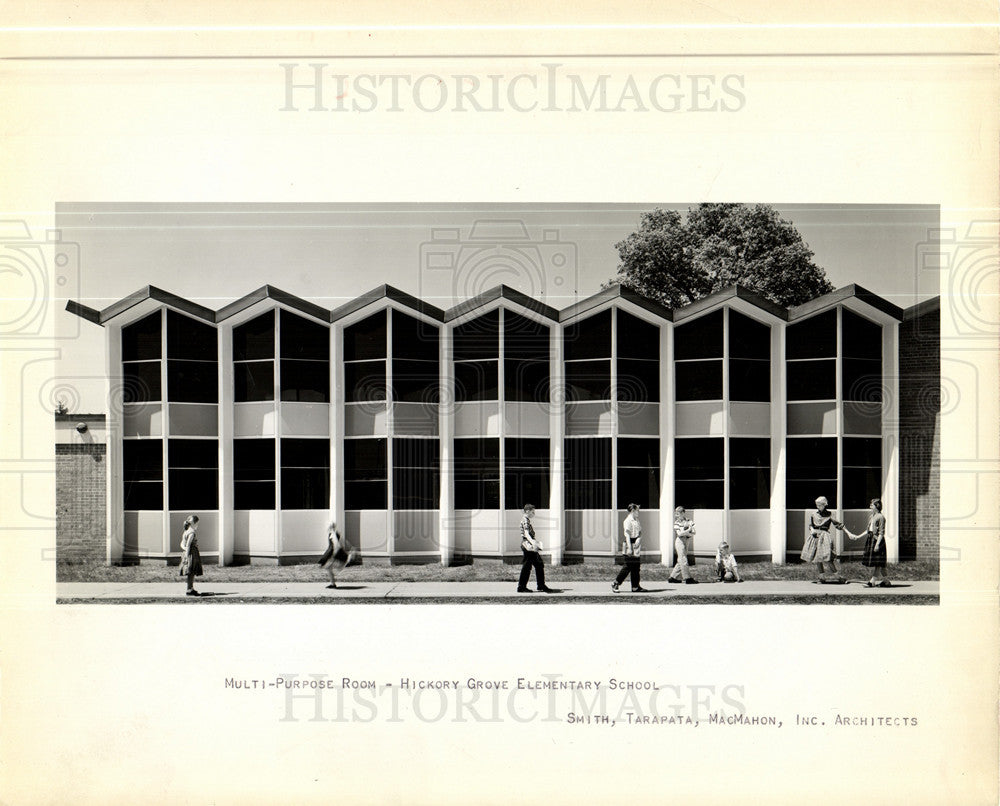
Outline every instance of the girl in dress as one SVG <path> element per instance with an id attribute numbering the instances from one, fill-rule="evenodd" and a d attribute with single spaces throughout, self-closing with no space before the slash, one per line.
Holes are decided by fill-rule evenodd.
<path id="1" fill-rule="evenodd" d="M 203 571 L 197 539 L 197 531 L 199 520 L 198 515 L 190 515 L 185 520 L 183 526 L 184 530 L 182 536 L 180 548 L 182 552 L 180 570 L 180 575 L 186 577 L 186 596 L 198 596 L 199 594 L 194 588 L 194 577 L 203 575 Z"/>
<path id="2" fill-rule="evenodd" d="M 866 587 L 891 587 L 887 572 L 887 559 L 885 539 L 885 517 L 882 513 L 882 504 L 880 499 L 873 499 L 870 504 L 870 518 L 866 531 L 856 536 L 845 529 L 849 538 L 853 540 L 867 537 L 864 549 L 861 564 L 871 569 L 871 579 L 866 583 Z M 880 576 L 880 581 L 876 583 L 876 575 Z"/>
<path id="3" fill-rule="evenodd" d="M 816 564 L 819 576 L 817 581 L 821 584 L 842 584 L 846 582 L 845 578 L 839 575 L 834 560 L 831 526 L 843 530 L 843 524 L 835 520 L 828 508 L 828 500 L 821 496 L 815 500 L 817 510 L 810 515 L 809 532 L 800 556 L 803 562 Z M 828 565 L 834 577 L 829 579 L 823 575 Z"/>
<path id="4" fill-rule="evenodd" d="M 356 553 L 339 533 L 336 527 L 336 523 L 331 521 L 328 525 L 327 537 L 328 545 L 326 550 L 318 562 L 321 568 L 329 561 L 328 571 L 331 582 L 325 587 L 329 589 L 337 589 L 335 578 L 336 572 L 343 569 L 354 560 Z"/>
<path id="5" fill-rule="evenodd" d="M 677 583 L 682 581 L 686 584 L 697 584 L 698 580 L 693 578 L 690 571 L 687 555 L 691 552 L 693 537 L 696 532 L 693 520 L 687 518 L 685 508 L 679 505 L 674 512 L 674 523 L 676 563 L 669 577 L 667 582 Z"/>

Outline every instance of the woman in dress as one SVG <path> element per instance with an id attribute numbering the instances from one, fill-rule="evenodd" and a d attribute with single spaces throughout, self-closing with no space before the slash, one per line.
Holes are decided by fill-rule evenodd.
<path id="1" fill-rule="evenodd" d="M 870 518 L 866 531 L 859 535 L 854 535 L 847 531 L 848 536 L 852 539 L 866 538 L 861 565 L 871 569 L 871 579 L 866 583 L 866 587 L 891 587 L 887 572 L 887 557 L 885 539 L 885 530 L 886 522 L 885 517 L 882 513 L 882 504 L 880 499 L 873 499 L 870 504 Z M 876 576 L 880 576 L 880 581 L 876 582 Z"/>
<path id="2" fill-rule="evenodd" d="M 194 577 L 203 575 L 202 563 L 198 546 L 197 531 L 199 520 L 198 515 L 190 515 L 185 520 L 183 525 L 184 529 L 181 541 L 181 555 L 180 575 L 186 577 L 186 596 L 198 596 L 199 594 L 194 588 Z"/>
<path id="3" fill-rule="evenodd" d="M 819 576 L 817 581 L 822 584 L 843 584 L 847 580 L 839 574 L 835 564 L 831 528 L 843 529 L 843 524 L 835 520 L 832 513 L 828 509 L 828 500 L 822 496 L 816 499 L 817 510 L 809 516 L 809 532 L 800 556 L 803 562 L 816 564 Z M 834 577 L 830 580 L 824 575 L 827 565 Z"/>
<path id="4" fill-rule="evenodd" d="M 667 582 L 678 583 L 682 581 L 686 584 L 697 584 L 698 580 L 694 579 L 691 574 L 687 558 L 692 549 L 693 536 L 696 532 L 693 520 L 687 518 L 685 508 L 679 505 L 674 512 L 674 521 L 673 526 L 675 534 L 675 547 L 676 562 Z"/>
<path id="5" fill-rule="evenodd" d="M 632 592 L 647 592 L 640 584 L 640 574 L 641 526 L 639 522 L 640 505 L 632 503 L 628 505 L 628 514 L 623 523 L 623 537 L 622 552 L 624 556 L 624 563 L 621 569 L 612 585 L 612 590 L 618 593 L 621 583 L 629 576 Z"/>

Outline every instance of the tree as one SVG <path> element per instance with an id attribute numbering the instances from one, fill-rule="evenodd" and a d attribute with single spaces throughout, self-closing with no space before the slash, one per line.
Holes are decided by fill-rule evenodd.
<path id="1" fill-rule="evenodd" d="M 671 308 L 680 307 L 725 287 L 739 284 L 784 307 L 798 305 L 834 289 L 823 270 L 815 265 L 812 253 L 792 223 L 783 219 L 769 205 L 702 204 L 688 211 L 686 223 L 678 212 L 659 209 L 643 214 L 639 229 L 617 244 L 620 261 L 616 282 Z"/>

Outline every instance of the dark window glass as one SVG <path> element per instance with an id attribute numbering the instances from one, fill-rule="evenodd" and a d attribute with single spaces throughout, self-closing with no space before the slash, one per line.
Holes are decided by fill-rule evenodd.
<path id="1" fill-rule="evenodd" d="M 122 344 L 122 361 L 145 360 L 157 360 L 162 357 L 161 346 L 162 335 L 161 315 L 158 311 L 132 324 L 124 327 L 121 334 Z"/>
<path id="2" fill-rule="evenodd" d="M 281 441 L 281 463 L 283 468 L 296 467 L 328 468 L 330 455 L 330 439 L 284 438 Z M 344 444 L 350 444 L 350 440 Z"/>
<path id="3" fill-rule="evenodd" d="M 123 364 L 123 402 L 130 403 L 156 402 L 161 400 L 161 365 L 159 361 Z"/>
<path id="4" fill-rule="evenodd" d="M 881 438 L 856 438 L 844 437 L 842 446 L 844 466 L 860 466 L 881 467 Z"/>
<path id="5" fill-rule="evenodd" d="M 617 460 L 619 468 L 624 467 L 659 467 L 659 438 L 619 438 Z"/>
<path id="6" fill-rule="evenodd" d="M 217 331 L 215 327 L 172 311 L 168 311 L 167 322 L 167 358 L 203 361 L 217 361 Z"/>
<path id="7" fill-rule="evenodd" d="M 564 462 L 566 478 L 575 480 L 598 479 L 611 479 L 611 438 L 601 438 L 577 438 L 564 440 Z"/>
<path id="8" fill-rule="evenodd" d="M 274 361 L 255 361 L 234 364 L 234 402 L 270 401 L 274 400 Z"/>
<path id="9" fill-rule="evenodd" d="M 504 361 L 505 383 L 505 400 L 512 401 L 532 401 L 542 403 L 548 403 L 550 394 L 549 361 L 510 360 Z"/>
<path id="10" fill-rule="evenodd" d="M 387 481 L 348 481 L 344 480 L 345 510 L 383 510 L 387 508 Z"/>
<path id="11" fill-rule="evenodd" d="M 845 358 L 842 362 L 842 396 L 844 400 L 878 403 L 882 401 L 882 384 L 881 361 L 876 360 Z"/>
<path id="12" fill-rule="evenodd" d="M 168 466 L 172 469 L 218 469 L 218 441 L 214 439 L 168 439 Z"/>
<path id="13" fill-rule="evenodd" d="M 829 508 L 834 511 L 837 507 L 837 479 L 835 474 L 826 477 L 809 480 L 798 480 L 789 478 L 786 483 L 786 505 L 788 509 L 800 509 L 811 510 L 815 508 L 815 499 L 820 496 L 827 497 Z"/>
<path id="14" fill-rule="evenodd" d="M 659 356 L 659 340 L 660 336 L 659 327 L 644 321 L 624 311 L 619 309 L 617 313 L 617 353 L 619 358 L 645 359 L 658 362 Z"/>
<path id="15" fill-rule="evenodd" d="M 882 479 L 881 466 L 875 467 L 845 467 L 843 474 L 843 506 L 848 509 L 867 509 L 872 498 L 882 498 L 881 485 Z"/>
<path id="16" fill-rule="evenodd" d="M 565 375 L 567 400 L 573 402 L 593 400 L 611 400 L 610 361 L 606 360 L 596 360 L 594 361 L 579 361 L 565 364 Z"/>
<path id="17" fill-rule="evenodd" d="M 275 481 L 275 443 L 273 439 L 235 439 L 234 444 L 233 465 L 234 481 Z"/>
<path id="18" fill-rule="evenodd" d="M 711 480 L 724 478 L 724 438 L 712 438 L 687 438 L 675 440 L 675 477 L 680 480 Z"/>
<path id="19" fill-rule="evenodd" d="M 291 468 L 283 467 L 281 473 L 281 508 L 285 510 L 310 509 L 328 509 L 330 504 L 330 473 L 328 468 Z"/>
<path id="20" fill-rule="evenodd" d="M 733 467 L 730 472 L 730 509 L 766 509 L 770 507 L 770 470 L 766 468 L 741 468 Z"/>
<path id="21" fill-rule="evenodd" d="M 440 461 L 440 445 L 437 439 L 394 438 L 393 443 L 393 460 L 396 467 L 405 467 L 437 469 Z"/>
<path id="22" fill-rule="evenodd" d="M 243 324 L 233 328 L 233 357 L 235 361 L 270 359 L 274 359 L 274 311 L 272 310 Z"/>
<path id="23" fill-rule="evenodd" d="M 611 311 L 607 310 L 589 318 L 569 325 L 563 331 L 565 360 L 570 361 L 581 359 L 611 358 Z"/>
<path id="24" fill-rule="evenodd" d="M 723 312 L 721 309 L 690 322 L 678 325 L 674 329 L 674 357 L 677 361 L 693 359 L 718 358 L 723 357 Z"/>
<path id="25" fill-rule="evenodd" d="M 729 352 L 730 358 L 740 358 L 770 360 L 770 327 L 735 311 L 729 310 Z"/>
<path id="26" fill-rule="evenodd" d="M 123 440 L 123 476 L 126 482 L 149 481 L 163 481 L 163 471 L 162 440 Z"/>
<path id="27" fill-rule="evenodd" d="M 739 359 L 730 359 L 730 382 L 729 389 L 730 401 L 770 402 L 770 364 L 766 361 Z"/>
<path id="28" fill-rule="evenodd" d="M 386 348 L 387 342 L 387 326 L 386 313 L 383 311 L 344 329 L 344 361 L 352 361 L 385 358 L 387 354 Z"/>
<path id="29" fill-rule="evenodd" d="M 456 326 L 453 331 L 453 339 L 454 361 L 485 359 L 497 359 L 499 355 L 499 311 L 495 310 L 469 322 Z"/>
<path id="30" fill-rule="evenodd" d="M 456 474 L 455 481 L 455 493 L 456 509 L 477 510 L 495 510 L 500 508 L 499 482 L 498 478 L 481 477 L 467 474 Z"/>
<path id="31" fill-rule="evenodd" d="M 456 468 L 465 469 L 488 468 L 499 465 L 499 440 L 495 438 L 480 439 L 476 438 L 456 438 L 454 442 L 455 460 Z"/>
<path id="32" fill-rule="evenodd" d="M 498 509 L 500 504 L 499 495 L 499 439 L 487 439 L 462 438 L 454 440 L 455 460 L 455 505 L 457 509 Z"/>
<path id="33" fill-rule="evenodd" d="M 545 438 L 506 438 L 505 443 L 505 462 L 508 467 L 512 466 L 525 467 L 548 468 L 550 459 L 549 439 Z"/>
<path id="34" fill-rule="evenodd" d="M 345 478 L 352 481 L 373 480 L 387 480 L 387 439 L 350 439 L 344 441 L 344 470 Z"/>
<path id="35" fill-rule="evenodd" d="M 619 467 L 617 479 L 617 507 L 624 509 L 631 503 L 637 504 L 641 507 L 655 509 L 659 507 L 659 467 L 637 468 L 629 468 Z"/>
<path id="36" fill-rule="evenodd" d="M 530 503 L 539 508 L 543 509 L 548 508 L 550 499 L 550 477 L 547 470 L 537 470 L 521 469 L 513 470 L 508 467 L 505 477 L 505 509 L 521 509 L 526 504 Z"/>
<path id="37" fill-rule="evenodd" d="M 498 360 L 487 360 L 485 361 L 469 361 L 455 364 L 455 402 L 499 400 L 498 371 Z"/>
<path id="38" fill-rule="evenodd" d="M 196 470 L 190 469 L 178 470 L 170 469 L 169 474 L 169 509 L 175 511 L 218 510 L 218 469 Z"/>
<path id="39" fill-rule="evenodd" d="M 787 478 L 804 480 L 835 479 L 837 475 L 837 441 L 835 437 L 805 437 L 786 440 L 787 468 Z M 812 500 L 821 495 L 830 496 L 829 492 L 817 491 L 812 494 Z M 797 508 L 790 503 L 788 508 Z"/>
<path id="40" fill-rule="evenodd" d="M 770 440 L 766 438 L 730 438 L 729 449 L 730 467 L 747 467 L 770 468 Z"/>
<path id="41" fill-rule="evenodd" d="M 703 400 L 722 400 L 723 393 L 722 360 L 706 360 L 702 361 L 680 362 L 675 364 L 676 382 L 676 400 L 680 401 Z"/>
<path id="42" fill-rule="evenodd" d="M 831 310 L 798 323 L 789 325 L 786 330 L 786 358 L 793 359 L 832 357 L 836 356 L 837 340 L 837 319 L 835 310 Z"/>
<path id="43" fill-rule="evenodd" d="M 510 311 L 504 311 L 504 342 L 505 358 L 510 359 L 536 360 L 548 361 L 550 350 L 550 332 L 547 326 L 524 317 Z"/>
<path id="44" fill-rule="evenodd" d="M 438 403 L 439 398 L 439 388 L 440 384 L 439 367 L 437 362 L 394 359 L 392 363 L 392 382 L 393 400 L 404 402 Z"/>
<path id="45" fill-rule="evenodd" d="M 606 510 L 611 507 L 611 479 L 591 480 L 572 480 L 567 478 L 564 486 L 565 504 L 566 509 L 587 509 Z"/>
<path id="46" fill-rule="evenodd" d="M 303 360 L 286 360 L 281 361 L 280 373 L 281 400 L 303 402 L 329 402 L 329 363 L 325 361 Z"/>
<path id="47" fill-rule="evenodd" d="M 836 373 L 835 360 L 794 361 L 786 364 L 787 388 L 787 399 L 791 401 L 802 400 L 828 400 L 836 398 Z"/>
<path id="48" fill-rule="evenodd" d="M 842 354 L 846 357 L 867 359 L 880 361 L 882 356 L 882 329 L 880 325 L 848 310 L 844 309 L 842 313 Z"/>
<path id="49" fill-rule="evenodd" d="M 675 502 L 679 505 L 684 505 L 688 510 L 707 509 L 722 509 L 724 505 L 724 484 L 723 480 L 706 481 L 702 480 L 692 481 L 678 479 L 675 483 Z"/>
<path id="50" fill-rule="evenodd" d="M 438 471 L 421 468 L 397 467 L 393 472 L 393 508 L 404 510 L 430 510 L 439 508 L 440 494 L 440 476 Z"/>
<path id="51" fill-rule="evenodd" d="M 163 510 L 163 505 L 162 481 L 148 481 L 132 482 L 126 481 L 124 485 L 124 501 L 123 508 L 130 511 L 143 510 Z"/>
<path id="52" fill-rule="evenodd" d="M 218 403 L 218 366 L 215 362 L 167 359 L 167 400 L 172 402 Z"/>
<path id="53" fill-rule="evenodd" d="M 275 481 L 235 481 L 234 486 L 234 510 L 275 510 Z"/>
<path id="54" fill-rule="evenodd" d="M 626 359 L 618 359 L 617 398 L 618 402 L 659 402 L 659 364 L 655 361 Z"/>
<path id="55" fill-rule="evenodd" d="M 344 364 L 346 402 L 370 402 L 385 401 L 387 397 L 386 361 L 382 360 Z"/>
<path id="56" fill-rule="evenodd" d="M 281 359 L 298 359 L 328 362 L 330 357 L 329 328 L 322 324 L 314 322 L 283 310 L 280 315 L 281 341 Z"/>
<path id="57" fill-rule="evenodd" d="M 392 314 L 393 334 L 393 358 L 401 358 L 431 361 L 436 363 L 439 359 L 439 329 L 435 326 L 394 310 Z"/>

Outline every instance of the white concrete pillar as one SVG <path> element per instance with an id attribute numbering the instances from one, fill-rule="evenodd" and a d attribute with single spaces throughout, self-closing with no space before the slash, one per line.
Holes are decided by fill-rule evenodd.
<path id="1" fill-rule="evenodd" d="M 556 324 L 550 327 L 550 387 L 549 410 L 550 458 L 550 497 L 548 506 L 550 515 L 551 527 L 546 544 L 550 551 L 552 565 L 562 565 L 566 541 L 565 528 L 564 483 L 564 452 L 565 406 L 566 401 L 562 329 Z"/>
<path id="2" fill-rule="evenodd" d="M 446 326 L 441 326 L 439 344 L 439 401 L 438 417 L 440 448 L 439 542 L 442 565 L 447 566 L 453 562 L 455 549 L 454 458 L 454 436 L 455 392 L 453 356 L 451 329 Z"/>
<path id="3" fill-rule="evenodd" d="M 673 512 L 675 505 L 674 489 L 676 476 L 674 444 L 675 430 L 675 385 L 673 381 L 673 323 L 665 323 L 660 326 L 660 340 L 659 344 L 660 360 L 659 370 L 660 384 L 659 422 L 660 444 L 660 511 L 659 534 L 661 550 L 661 564 L 671 566 L 675 563 L 674 552 Z"/>
<path id="4" fill-rule="evenodd" d="M 885 537 L 888 563 L 898 563 L 899 559 L 899 398 L 898 323 L 892 322 L 882 328 L 882 376 L 884 380 L 884 396 L 882 414 L 882 495 L 883 513 L 886 518 L 886 530 Z"/>
<path id="5" fill-rule="evenodd" d="M 786 453 L 787 403 L 785 393 L 785 324 L 776 324 L 771 326 L 771 349 L 770 353 L 771 371 L 770 402 L 771 464 L 771 488 L 769 521 L 770 531 L 770 543 L 772 562 L 776 564 L 784 564 L 786 560 L 787 530 L 786 495 Z"/>
<path id="6" fill-rule="evenodd" d="M 125 395 L 121 347 L 121 326 L 108 324 L 105 328 L 105 396 L 107 411 L 107 425 L 106 526 L 106 560 L 108 564 L 117 564 L 122 561 L 124 548 L 123 435 L 123 411 Z M 166 403 L 162 419 L 166 419 Z"/>
<path id="7" fill-rule="evenodd" d="M 331 519 L 337 523 L 342 535 L 356 546 L 360 545 L 360 535 L 347 535 L 345 531 L 344 470 L 345 406 L 343 340 L 343 327 L 335 324 L 330 327 L 330 401 L 329 409 L 330 457 L 330 507 Z"/>
<path id="8" fill-rule="evenodd" d="M 219 566 L 232 565 L 234 553 L 234 447 L 233 443 L 234 425 L 234 376 L 232 327 L 224 326 L 218 329 L 218 466 L 218 514 Z"/>

